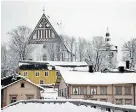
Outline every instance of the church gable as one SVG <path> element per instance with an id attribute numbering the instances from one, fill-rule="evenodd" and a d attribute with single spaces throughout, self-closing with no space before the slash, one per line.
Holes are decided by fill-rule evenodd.
<path id="1" fill-rule="evenodd" d="M 30 44 L 41 44 L 45 42 L 51 42 L 49 41 L 53 42 L 60 41 L 60 37 L 59 36 L 49 21 L 45 15 L 44 13 L 36 26 L 34 30 L 30 36 Z"/>

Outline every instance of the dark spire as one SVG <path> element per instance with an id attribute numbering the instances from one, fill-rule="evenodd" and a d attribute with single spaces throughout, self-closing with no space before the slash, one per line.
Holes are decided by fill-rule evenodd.
<path id="1" fill-rule="evenodd" d="M 107 26 L 107 28 L 106 37 L 110 36 L 109 30 Z"/>

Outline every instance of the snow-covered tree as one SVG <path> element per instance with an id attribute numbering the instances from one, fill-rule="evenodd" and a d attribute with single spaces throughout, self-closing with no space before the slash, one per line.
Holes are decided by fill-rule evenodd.
<path id="1" fill-rule="evenodd" d="M 29 58 L 29 56 L 32 52 L 34 48 L 33 46 L 29 46 L 29 37 L 31 33 L 31 29 L 25 26 L 18 26 L 17 28 L 12 30 L 12 31 L 7 34 L 9 34 L 11 38 L 10 49 L 12 49 L 13 52 L 18 55 L 20 61 L 21 60 L 25 60 L 28 56 Z"/>
<path id="2" fill-rule="evenodd" d="M 106 55 L 103 50 L 103 47 L 105 43 L 104 40 L 104 38 L 99 36 L 97 36 L 93 38 L 92 42 L 89 42 L 88 45 L 86 55 L 86 61 L 91 64 L 93 65 L 94 72 L 95 71 L 100 71 L 105 65 L 104 58 L 105 60 L 105 55 Z"/>
<path id="3" fill-rule="evenodd" d="M 61 35 L 61 37 L 62 41 L 70 52 L 70 58 L 72 62 L 73 60 L 73 54 L 75 54 L 76 48 L 76 39 L 74 37 L 70 37 L 66 35 Z"/>
<path id="4" fill-rule="evenodd" d="M 130 61 L 130 68 L 134 68 L 135 65 L 136 67 L 136 38 L 134 38 L 129 41 L 125 42 L 122 48 L 123 54 L 123 58 L 125 61 L 128 60 Z"/>
<path id="5" fill-rule="evenodd" d="M 84 61 L 85 59 L 86 50 L 88 49 L 86 49 L 87 41 L 83 38 L 79 38 L 78 41 L 77 47 L 78 45 L 77 50 L 78 48 L 77 52 L 78 51 L 77 55 L 78 53 L 78 57 L 76 57 L 80 60 L 78 61 Z"/>

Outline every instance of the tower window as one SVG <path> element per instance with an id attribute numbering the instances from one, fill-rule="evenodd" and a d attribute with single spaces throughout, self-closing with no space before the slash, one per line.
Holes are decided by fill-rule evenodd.
<path id="1" fill-rule="evenodd" d="M 25 86 L 25 84 L 23 83 L 21 83 L 21 88 L 24 88 Z"/>

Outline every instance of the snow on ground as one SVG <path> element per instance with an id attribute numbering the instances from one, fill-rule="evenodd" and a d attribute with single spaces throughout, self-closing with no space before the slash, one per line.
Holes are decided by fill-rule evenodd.
<path id="1" fill-rule="evenodd" d="M 41 92 L 41 97 L 43 97 L 45 99 L 56 99 L 58 96 L 58 92 L 53 89 L 55 88 L 45 88 L 45 90 L 42 94 Z"/>
<path id="2" fill-rule="evenodd" d="M 67 103 L 69 102 L 62 104 L 51 104 L 53 103 L 49 104 L 44 104 L 34 103 L 30 103 L 24 104 L 20 103 L 16 105 L 11 106 L 7 108 L 6 108 L 0 112 L 31 112 L 29 111 L 34 112 L 46 112 L 44 111 L 49 112 L 106 112 L 108 111 L 104 111 L 99 109 L 95 109 L 88 106 L 89 107 L 83 106 L 77 106 L 71 103 Z"/>

